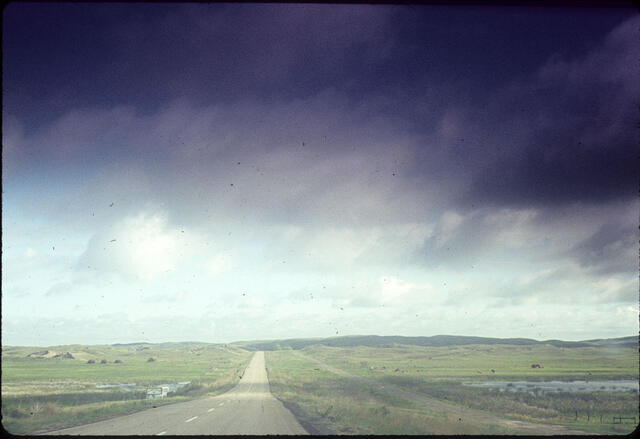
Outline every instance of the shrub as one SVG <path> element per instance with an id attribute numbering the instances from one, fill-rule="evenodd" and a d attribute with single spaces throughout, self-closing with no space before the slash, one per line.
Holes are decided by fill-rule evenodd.
<path id="1" fill-rule="evenodd" d="M 390 412 L 388 408 L 386 406 L 382 406 L 380 407 L 374 407 L 370 408 L 371 413 L 375 416 L 377 417 L 382 416 L 388 416 Z"/>
<path id="2" fill-rule="evenodd" d="M 3 417 L 22 418 L 29 416 L 29 412 L 19 407 L 6 407 L 8 408 L 3 407 L 2 409 Z"/>
<path id="3" fill-rule="evenodd" d="M 60 407 L 57 404 L 53 403 L 47 403 L 42 406 L 41 411 L 43 414 L 50 415 L 57 414 L 61 412 L 62 411 Z"/>

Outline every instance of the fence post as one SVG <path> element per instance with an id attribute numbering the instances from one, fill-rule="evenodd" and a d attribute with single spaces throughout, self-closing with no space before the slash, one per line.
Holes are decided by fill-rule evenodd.
<path id="1" fill-rule="evenodd" d="M 576 409 L 575 414 L 575 419 L 576 421 L 578 417 L 578 413 Z"/>
<path id="2" fill-rule="evenodd" d="M 600 418 L 600 422 L 602 425 L 602 416 L 603 416 L 601 413 Z"/>

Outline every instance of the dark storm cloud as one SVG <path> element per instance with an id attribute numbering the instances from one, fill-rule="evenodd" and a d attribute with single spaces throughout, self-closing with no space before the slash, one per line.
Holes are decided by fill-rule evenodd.
<path id="1" fill-rule="evenodd" d="M 172 221 L 174 214 L 186 221 L 200 222 L 205 217 L 308 224 L 321 222 L 361 225 L 373 222 L 383 223 L 425 220 L 425 210 L 438 195 L 436 187 L 427 190 L 417 187 L 404 172 L 413 159 L 413 142 L 402 119 L 383 112 L 384 103 L 374 98 L 356 105 L 339 93 L 328 90 L 311 98 L 271 104 L 246 101 L 224 106 L 195 107 L 185 100 L 175 101 L 151 115 L 142 115 L 127 107 L 73 111 L 32 134 L 23 133 L 18 124 L 7 124 L 5 132 L 4 170 L 13 185 L 27 176 L 57 182 L 52 189 L 70 186 L 74 190 L 62 192 L 63 198 L 45 192 L 34 192 L 19 201 L 27 211 L 57 217 L 65 223 L 95 214 L 95 219 L 110 221 L 147 203 L 165 204 Z"/>
<path id="2" fill-rule="evenodd" d="M 574 303 L 578 299 L 587 302 L 603 304 L 620 303 L 637 303 L 638 298 L 637 285 L 637 276 L 627 274 L 623 276 L 602 276 L 602 273 L 588 273 L 579 268 L 566 266 L 560 268 L 534 271 L 507 281 L 499 281 L 493 284 L 489 294 L 495 301 L 495 305 L 502 306 L 541 303 Z"/>
<path id="3" fill-rule="evenodd" d="M 452 34 L 440 19 L 450 16 L 458 26 L 472 22 L 466 11 L 449 15 L 442 9 L 309 5 L 254 5 L 214 6 L 138 5 L 133 6 L 59 5 L 16 5 L 5 12 L 5 124 L 10 132 L 30 133 L 47 119 L 53 127 L 30 139 L 30 155 L 41 162 L 50 160 L 52 152 L 76 148 L 80 162 L 65 162 L 63 166 L 79 170 L 97 163 L 123 162 L 145 168 L 196 158 L 192 151 L 186 155 L 183 144 L 216 153 L 215 164 L 305 142 L 324 158 L 330 153 L 337 164 L 356 147 L 371 159 L 396 168 L 404 193 L 435 191 L 441 196 L 430 198 L 430 207 L 468 209 L 484 206 L 547 206 L 579 201 L 599 203 L 634 196 L 637 184 L 637 150 L 634 139 L 638 92 L 633 55 L 640 49 L 633 33 L 638 19 L 627 20 L 594 48 L 566 32 L 550 31 L 529 58 L 522 56 L 523 40 L 511 46 L 499 38 L 510 34 L 475 22 L 463 36 Z M 381 137 L 391 143 L 394 134 L 404 132 L 413 142 L 404 146 L 408 163 L 385 163 L 390 158 L 370 141 Z M 491 23 L 510 18 L 533 31 L 543 25 L 542 16 L 491 11 L 481 13 Z M 488 71 L 497 68 L 498 60 L 509 64 L 497 74 L 504 80 L 487 88 Z M 497 49 L 476 46 L 478 40 L 500 41 Z M 362 125 L 380 126 L 376 133 L 353 129 Z M 594 16 L 584 16 L 584 25 L 591 30 Z M 550 14 L 546 19 L 563 22 L 562 14 Z M 603 14 L 603 20 L 614 22 L 620 18 Z M 187 101 L 186 107 L 166 102 Z M 348 171 L 367 174 L 367 168 Z M 347 120 L 335 121 L 332 112 Z M 38 29 L 35 35 L 22 29 Z"/>
<path id="4" fill-rule="evenodd" d="M 616 273 L 632 273 L 638 269 L 638 229 L 637 224 L 625 224 L 618 221 L 609 221 L 599 227 L 597 231 L 571 249 L 569 255 L 577 260 L 582 267 L 592 270 L 598 274 L 606 275 Z"/>
<path id="5" fill-rule="evenodd" d="M 637 73 L 637 54 L 640 50 L 640 44 L 635 34 L 640 21 L 635 17 L 614 30 L 605 41 L 585 56 L 577 59 L 552 59 L 527 80 L 519 80 L 499 92 L 482 107 L 467 108 L 463 105 L 445 117 L 441 126 L 441 164 L 446 161 L 445 169 L 467 179 L 468 184 L 457 197 L 459 205 L 464 208 L 472 205 L 513 206 L 550 206 L 576 202 L 601 203 L 619 199 L 630 199 L 637 195 L 638 175 L 637 121 L 640 77 Z"/>
<path id="6" fill-rule="evenodd" d="M 259 99 L 279 100 L 308 97 L 332 85 L 356 81 L 361 74 L 387 57 L 394 40 L 387 38 L 389 8 L 348 6 L 336 8 L 329 5 L 81 5 L 9 5 L 5 13 L 4 47 L 5 110 L 29 121 L 29 126 L 49 121 L 72 108 L 134 105 L 138 111 L 151 112 L 168 101 L 185 97 L 196 104 L 227 103 L 250 96 Z"/>
<path id="7" fill-rule="evenodd" d="M 388 13 L 386 8 L 361 8 L 355 7 L 335 8 L 319 5 L 238 5 L 224 8 L 194 6 L 186 8 L 179 14 L 165 16 L 151 22 L 129 23 L 118 31 L 118 40 L 125 58 L 133 61 L 130 67 L 132 72 L 141 72 L 152 66 L 150 73 L 163 83 L 170 99 L 179 96 L 199 97 L 207 102 L 247 95 L 267 96 L 278 99 L 309 96 L 332 84 L 344 80 L 345 73 L 352 74 L 352 67 L 364 64 L 374 63 L 385 55 L 385 50 L 374 50 L 370 45 L 384 43 L 381 38 L 386 31 Z M 156 50 L 160 42 L 165 50 Z"/>
<path id="8" fill-rule="evenodd" d="M 491 209 L 543 209 L 537 221 L 543 225 L 551 212 L 573 202 L 601 205 L 635 196 L 637 187 L 637 150 L 633 141 L 638 84 L 634 61 L 639 48 L 634 32 L 639 20 L 633 17 L 604 36 L 583 39 L 558 31 L 529 59 L 521 53 L 523 35 L 475 24 L 471 32 L 456 36 L 432 12 L 402 8 L 310 5 L 203 6 L 147 5 L 126 6 L 64 5 L 69 16 L 45 6 L 25 5 L 5 27 L 7 110 L 3 116 L 3 171 L 16 179 L 43 179 L 74 188 L 60 197 L 35 192 L 22 200 L 28 212 L 42 211 L 66 222 L 96 213 L 105 223 L 135 212 L 142 202 L 165 206 L 171 220 L 197 224 L 208 218 L 260 223 L 364 225 L 421 222 L 436 225 L 436 232 L 426 239 L 419 256 L 430 264 L 469 264 L 500 243 L 495 238 L 502 231 L 523 227 L 520 222 L 491 223 Z M 503 80 L 484 84 L 503 56 L 514 64 L 496 74 Z M 499 42 L 485 60 L 474 38 Z M 589 244 L 570 255 L 587 262 Z M 448 236 L 443 228 L 457 214 L 461 219 Z M 531 18 L 530 30 L 543 29 L 544 17 Z M 517 34 L 519 43 L 511 47 L 503 37 Z M 27 114 L 48 113 L 35 124 Z M 561 36 L 570 42 L 556 48 Z M 21 29 L 38 29 L 37 36 Z M 597 27 L 590 16 L 587 28 Z"/>
<path id="9" fill-rule="evenodd" d="M 453 213 L 445 213 L 438 222 L 433 233 L 425 239 L 423 245 L 416 255 L 424 264 L 430 267 L 453 266 L 469 268 L 494 247 L 495 230 L 486 223 L 486 212 L 474 212 L 466 217 Z"/>
<path id="10" fill-rule="evenodd" d="M 566 13 L 536 11 L 526 8 L 453 8 L 370 5 L 289 5 L 61 4 L 13 4 L 4 9 L 3 57 L 4 111 L 15 115 L 25 122 L 27 131 L 74 108 L 132 105 L 137 111 L 152 112 L 172 99 L 186 98 L 199 105 L 231 102 L 246 98 L 271 101 L 307 98 L 331 86 L 355 100 L 377 94 L 402 96 L 390 109 L 397 113 L 406 110 L 405 100 L 423 94 L 426 86 L 447 84 L 469 100 L 491 92 L 513 78 L 531 71 L 552 53 L 583 52 L 629 14 L 625 10 L 575 11 Z"/>
<path id="11" fill-rule="evenodd" d="M 637 203 L 624 200 L 619 202 L 595 203 L 576 203 L 559 206 L 496 209 L 487 207 L 468 211 L 446 211 L 436 220 L 432 233 L 428 234 L 417 249 L 413 252 L 414 262 L 430 268 L 438 267 L 471 270 L 493 269 L 516 261 L 531 267 L 568 267 L 574 277 L 605 278 L 609 276 L 634 276 L 637 272 L 638 233 L 637 228 Z"/>

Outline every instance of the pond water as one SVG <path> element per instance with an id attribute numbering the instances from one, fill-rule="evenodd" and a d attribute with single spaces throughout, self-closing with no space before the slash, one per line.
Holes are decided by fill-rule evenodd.
<path id="1" fill-rule="evenodd" d="M 603 380 L 595 381 L 553 381 L 539 382 L 517 381 L 496 381 L 463 383 L 466 385 L 477 387 L 492 388 L 496 388 L 502 391 L 518 391 L 550 393 L 563 392 L 573 392 L 577 393 L 598 391 L 617 392 L 639 392 L 639 382 L 635 380 Z"/>
<path id="2" fill-rule="evenodd" d="M 101 389 L 114 388 L 116 388 L 121 389 L 126 391 L 130 391 L 135 389 L 136 387 L 136 383 L 130 383 L 126 384 L 99 384 L 94 387 Z"/>
<path id="3" fill-rule="evenodd" d="M 99 384 L 94 387 L 101 389 L 115 388 L 127 391 L 138 390 L 144 390 L 149 386 L 137 386 L 136 383 L 129 383 L 125 384 Z M 183 387 L 191 383 L 189 380 L 184 382 L 162 384 L 153 386 L 151 387 L 166 387 L 168 393 L 174 392 Z"/>

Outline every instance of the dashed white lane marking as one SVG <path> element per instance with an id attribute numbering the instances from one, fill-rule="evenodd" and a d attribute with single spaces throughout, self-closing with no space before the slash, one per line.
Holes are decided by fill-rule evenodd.
<path id="1" fill-rule="evenodd" d="M 197 418 L 199 417 L 197 416 L 195 416 L 185 421 L 187 423 L 192 421 Z"/>
<path id="2" fill-rule="evenodd" d="M 161 432 L 156 434 L 157 436 L 161 436 L 167 433 L 165 432 L 167 431 L 163 431 Z"/>
<path id="3" fill-rule="evenodd" d="M 211 408 L 206 412 L 213 412 L 211 411 L 215 410 L 215 408 Z"/>
<path id="4" fill-rule="evenodd" d="M 222 402 L 218 405 L 220 406 L 224 405 L 224 402 Z"/>

